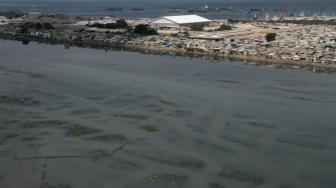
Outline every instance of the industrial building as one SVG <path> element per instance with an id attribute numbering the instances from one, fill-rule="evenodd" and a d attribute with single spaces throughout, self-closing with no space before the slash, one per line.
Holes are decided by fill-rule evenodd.
<path id="1" fill-rule="evenodd" d="M 208 23 L 212 21 L 197 15 L 182 15 L 180 16 L 166 16 L 158 18 L 150 22 L 150 25 L 154 27 L 163 28 L 161 27 L 173 28 L 177 28 L 182 26 L 186 26 L 194 24 L 203 23 Z"/>

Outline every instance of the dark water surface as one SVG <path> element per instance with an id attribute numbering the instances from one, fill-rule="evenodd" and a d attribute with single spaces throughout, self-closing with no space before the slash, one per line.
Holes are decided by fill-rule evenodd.
<path id="1" fill-rule="evenodd" d="M 118 17 L 133 18 L 154 18 L 167 15 L 191 14 L 186 10 L 179 12 L 170 12 L 169 7 L 184 7 L 188 9 L 194 9 L 207 5 L 211 8 L 227 8 L 231 7 L 233 11 L 222 11 L 218 12 L 214 11 L 210 11 L 206 13 L 195 13 L 208 18 L 213 19 L 240 18 L 245 18 L 250 15 L 254 16 L 254 13 L 249 14 L 248 11 L 252 8 L 261 8 L 265 10 L 264 14 L 268 13 L 271 16 L 279 16 L 279 9 L 287 9 L 287 15 L 298 15 L 303 11 L 306 16 L 319 15 L 334 15 L 336 12 L 336 1 L 330 0 L 97 0 L 71 0 L 73 1 L 65 0 L 0 0 L 0 11 L 13 10 L 21 10 L 27 12 L 60 13 L 70 15 L 95 16 L 104 16 L 106 15 Z M 122 8 L 124 11 L 107 11 L 106 8 Z M 142 11 L 134 11 L 133 8 L 138 8 L 145 9 Z"/>
<path id="2" fill-rule="evenodd" d="M 336 160 L 336 74 L 317 74 L 303 71 L 287 70 L 279 70 L 269 67 L 257 67 L 224 61 L 193 60 L 181 57 L 146 55 L 132 52 L 110 51 L 77 48 L 65 49 L 61 46 L 40 45 L 35 43 L 25 46 L 17 42 L 7 41 L 0 41 L 0 187 L 9 188 L 25 187 L 30 188 L 42 187 L 103 188 L 107 187 L 122 188 L 178 187 L 213 188 L 336 188 Z"/>

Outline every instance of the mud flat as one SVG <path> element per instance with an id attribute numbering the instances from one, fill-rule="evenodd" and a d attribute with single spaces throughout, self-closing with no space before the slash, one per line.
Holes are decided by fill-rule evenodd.
<path id="1" fill-rule="evenodd" d="M 21 187 L 64 188 L 101 188 L 106 187 L 135 188 L 162 187 L 229 188 L 263 187 L 272 188 L 334 188 L 336 184 L 334 179 L 336 166 L 336 128 L 335 124 L 336 90 L 336 74 L 312 74 L 306 71 L 277 69 L 268 66 L 256 67 L 225 60 L 207 60 L 170 56 L 162 56 L 122 51 L 106 51 L 76 47 L 65 50 L 63 45 L 49 45 L 33 43 L 26 45 L 13 41 L 0 41 L 0 187 L 13 188 Z"/>

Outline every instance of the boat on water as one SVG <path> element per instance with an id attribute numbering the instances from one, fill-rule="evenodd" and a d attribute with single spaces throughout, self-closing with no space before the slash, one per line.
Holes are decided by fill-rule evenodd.
<path id="1" fill-rule="evenodd" d="M 253 12 L 261 12 L 265 10 L 262 8 L 251 8 L 250 11 Z"/>
<path id="2" fill-rule="evenodd" d="M 233 13 L 244 13 L 245 11 L 241 9 L 234 9 L 230 11 Z"/>
<path id="3" fill-rule="evenodd" d="M 221 8 L 216 7 L 214 8 L 208 8 L 208 11 L 211 12 L 220 12 L 221 10 Z"/>
<path id="4" fill-rule="evenodd" d="M 130 10 L 135 11 L 144 11 L 144 8 L 133 8 Z"/>
<path id="5" fill-rule="evenodd" d="M 106 8 L 107 11 L 123 11 L 125 9 L 119 8 Z"/>
<path id="6" fill-rule="evenodd" d="M 168 12 L 172 12 L 177 13 L 184 11 L 181 9 L 168 9 Z"/>
<path id="7" fill-rule="evenodd" d="M 188 9 L 188 12 L 191 13 L 205 13 L 209 10 L 209 6 L 205 5 L 204 6 L 197 8 L 192 9 Z"/>
<path id="8" fill-rule="evenodd" d="M 191 13 L 206 13 L 207 11 L 208 10 L 197 8 L 195 9 L 188 9 L 188 12 Z"/>
<path id="9" fill-rule="evenodd" d="M 186 7 L 180 6 L 182 7 L 176 6 L 170 6 L 172 7 L 168 7 L 168 9 L 174 10 L 178 10 L 176 9 L 181 10 L 185 10 L 188 8 Z"/>

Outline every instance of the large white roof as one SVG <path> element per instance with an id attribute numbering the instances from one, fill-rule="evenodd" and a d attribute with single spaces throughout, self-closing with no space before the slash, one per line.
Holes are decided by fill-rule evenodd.
<path id="1" fill-rule="evenodd" d="M 207 19 L 197 15 L 182 15 L 180 16 L 164 16 L 163 18 L 171 21 L 177 24 L 185 24 L 198 23 L 209 22 L 211 21 Z"/>

